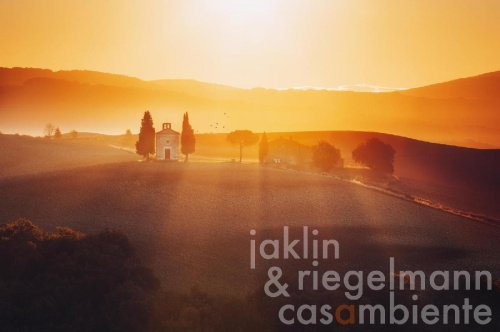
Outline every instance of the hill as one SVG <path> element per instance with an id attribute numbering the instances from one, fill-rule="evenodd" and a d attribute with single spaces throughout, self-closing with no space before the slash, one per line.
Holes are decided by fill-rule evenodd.
<path id="1" fill-rule="evenodd" d="M 295 235 L 302 225 L 315 226 L 325 238 L 336 238 L 342 245 L 342 261 L 324 261 L 321 268 L 340 269 L 360 266 L 367 270 L 376 269 L 387 263 L 389 253 L 405 266 L 423 269 L 460 270 L 465 266 L 470 270 L 489 269 L 497 279 L 500 272 L 500 264 L 495 253 L 499 250 L 498 236 L 500 229 L 473 222 L 328 177 L 261 167 L 257 165 L 221 164 L 147 163 L 119 163 L 0 180 L 0 196 L 1 224 L 24 216 L 48 229 L 62 225 L 88 233 L 110 228 L 123 232 L 131 239 L 141 255 L 160 277 L 165 288 L 173 290 L 189 290 L 194 284 L 213 293 L 236 295 L 254 291 L 259 285 L 259 272 L 265 277 L 265 262 L 259 262 L 259 269 L 250 274 L 248 251 L 249 229 L 256 229 L 259 236 L 273 239 L 278 237 L 283 225 L 291 226 Z M 286 268 L 292 268 L 294 263 L 289 261 Z"/>
<path id="2" fill-rule="evenodd" d="M 305 90 L 241 89 L 220 85 L 187 80 L 165 80 L 149 81 L 118 75 L 86 71 L 54 71 L 40 69 L 2 68 L 0 72 L 0 130 L 11 132 L 23 132 L 40 133 L 47 122 L 54 122 L 66 131 L 72 130 L 122 133 L 128 128 L 138 128 L 141 113 L 147 109 L 151 110 L 157 125 L 166 120 L 173 123 L 174 127 L 180 127 L 181 113 L 189 110 L 193 127 L 200 132 L 224 132 L 247 127 L 255 131 L 353 130 L 384 132 L 435 142 L 481 148 L 500 147 L 500 115 L 498 111 L 500 104 L 500 76 L 497 72 L 420 88 L 386 93 L 370 93 L 343 91 Z"/>
<path id="3" fill-rule="evenodd" d="M 53 71 L 48 69 L 30 68 L 22 68 L 17 67 L 13 68 L 0 68 L 0 79 L 1 85 L 21 85 L 30 80 L 37 78 L 44 78 L 58 80 L 63 80 L 71 82 L 76 82 L 95 85 L 108 85 L 122 87 L 144 87 L 148 85 L 145 82 L 139 79 L 121 75 L 111 74 L 93 71 L 82 70 L 60 71 Z"/>
<path id="4" fill-rule="evenodd" d="M 401 91 L 402 94 L 428 98 L 445 99 L 451 99 L 456 98 L 468 100 L 498 100 L 499 98 L 498 94 L 500 91 L 500 71 L 484 74 L 472 77 L 464 78 L 442 83 L 435 84 L 423 87 Z"/>
<path id="5" fill-rule="evenodd" d="M 25 175 L 0 178 L 0 223 L 11 222 L 19 218 L 28 218 L 47 229 L 66 226 L 85 233 L 94 233 L 110 228 L 125 233 L 132 242 L 140 259 L 153 269 L 167 292 L 165 299 L 182 296 L 190 307 L 189 289 L 207 291 L 210 297 L 230 298 L 230 307 L 239 312 L 248 312 L 248 306 L 235 307 L 239 302 L 262 298 L 262 285 L 268 275 L 267 268 L 275 263 L 258 259 L 256 271 L 249 270 L 248 245 L 250 228 L 257 231 L 256 239 L 281 239 L 283 226 L 289 226 L 292 238 L 300 237 L 303 224 L 315 228 L 322 237 L 335 239 L 341 243 L 341 260 L 322 260 L 319 271 L 334 270 L 343 275 L 349 270 L 375 270 L 387 265 L 389 256 L 396 258 L 398 268 L 423 270 L 427 273 L 437 270 L 489 270 L 497 285 L 500 277 L 500 263 L 497 258 L 500 228 L 478 223 L 401 199 L 380 190 L 371 190 L 336 178 L 338 173 L 327 176 L 316 173 L 262 167 L 256 164 L 222 163 L 114 162 L 136 156 L 108 146 L 121 141 L 121 137 L 88 133 L 82 133 L 78 139 L 52 140 L 11 135 L 0 135 L 1 159 L 12 163 L 0 163 L 0 171 L 22 171 Z M 499 185 L 497 172 L 500 150 L 478 150 L 429 143 L 392 135 L 364 132 L 300 132 L 296 133 L 269 133 L 270 139 L 287 135 L 308 144 L 324 138 L 342 147 L 342 155 L 358 142 L 371 137 L 377 137 L 396 146 L 396 173 L 414 177 L 406 178 L 399 183 L 412 190 L 418 188 L 437 197 L 441 196 L 455 203 L 464 203 L 466 207 L 483 208 L 500 217 L 497 201 Z M 226 159 L 238 149 L 225 143 L 225 135 L 197 135 L 200 153 L 205 151 Z M 474 293 L 462 291 L 453 293 L 459 300 L 469 296 L 472 301 L 491 304 L 494 311 L 498 309 L 496 292 Z M 279 261 L 285 275 L 294 275 L 297 270 L 311 269 L 311 260 Z M 450 295 L 441 291 L 428 291 L 419 295 L 428 303 L 455 303 Z M 323 303 L 326 298 L 306 295 L 297 302 Z M 383 303 L 387 293 L 375 292 L 369 295 L 371 300 Z M 336 293 L 327 293 L 329 304 L 345 300 Z M 101 163 L 106 160 L 113 163 L 74 168 L 87 162 Z M 455 175 L 463 181 L 443 190 Z M 46 173 L 26 175 L 30 172 L 54 170 Z M 265 309 L 274 314 L 278 309 L 271 306 Z M 433 168 L 440 174 L 435 178 L 431 177 Z M 493 191 L 479 187 L 488 183 Z M 175 300 L 172 304 L 177 310 L 181 304 Z M 166 315 L 162 305 L 161 318 Z M 467 325 L 466 331 L 476 331 Z M 421 331 L 419 326 L 409 331 Z M 499 329 L 497 321 L 492 330 Z M 407 305 L 415 304 L 408 298 Z"/>
<path id="6" fill-rule="evenodd" d="M 268 140 L 283 138 L 291 139 L 305 145 L 312 146 L 322 139 L 339 148 L 347 166 L 355 166 L 351 154 L 356 147 L 370 138 L 377 138 L 393 146 L 396 150 L 395 163 L 395 175 L 402 177 L 406 177 L 438 183 L 444 181 L 462 182 L 471 179 L 494 185 L 493 178 L 500 179 L 496 171 L 500 166 L 500 149 L 474 149 L 442 144 L 432 143 L 395 135 L 373 132 L 351 131 L 320 131 L 316 132 L 267 132 Z M 239 150 L 226 141 L 227 134 L 197 134 L 197 150 L 196 155 L 217 157 L 234 158 L 238 156 Z M 256 145 L 244 149 L 244 156 L 248 160 L 256 161 L 258 157 L 258 146 Z M 477 172 L 478 168 L 482 172 Z"/>
<path id="7" fill-rule="evenodd" d="M 293 132 L 267 133 L 269 141 L 280 138 L 289 138 L 308 146 L 312 146 L 320 140 L 326 140 L 341 150 L 341 155 L 347 167 L 357 167 L 351 157 L 352 151 L 360 144 L 371 138 L 377 138 L 392 145 L 396 149 L 395 162 L 395 174 L 399 181 L 375 183 L 388 189 L 410 195 L 421 197 L 453 208 L 494 217 L 500 219 L 500 210 L 496 201 L 500 186 L 500 150 L 473 149 L 425 142 L 399 136 L 372 132 L 326 131 L 324 132 Z M 136 160 L 140 158 L 133 153 L 133 144 L 138 137 L 134 136 L 127 140 L 121 135 L 116 136 L 91 133 L 79 133 L 77 139 L 71 139 L 67 134 L 63 140 L 52 140 L 12 135 L 0 135 L 0 149 L 3 153 L 0 159 L 0 177 L 52 171 L 105 163 Z M 239 149 L 226 141 L 227 134 L 196 134 L 196 153 L 191 157 L 193 161 L 225 162 L 238 158 Z M 370 176 L 361 170 L 348 169 L 335 175 L 348 179 L 356 179 L 366 182 L 372 182 Z M 258 162 L 258 150 L 256 145 L 244 149 L 244 161 Z"/>
<path id="8" fill-rule="evenodd" d="M 138 159 L 136 155 L 127 151 L 100 144 L 98 139 L 91 142 L 87 140 L 71 140 L 65 139 L 57 140 L 53 140 L 42 138 L 35 138 L 27 136 L 9 135 L 0 135 L 0 178 L 4 177 L 46 172 L 71 168 L 116 162 L 131 161 Z"/>
<path id="9" fill-rule="evenodd" d="M 410 194 L 419 196 L 457 208 L 473 212 L 486 214 L 500 218 L 500 212 L 494 199 L 499 196 L 500 180 L 500 149 L 476 149 L 426 142 L 404 137 L 382 133 L 347 131 L 325 131 L 323 132 L 295 132 L 267 133 L 268 139 L 289 138 L 305 145 L 311 146 L 322 140 L 326 140 L 341 150 L 341 155 L 348 167 L 356 166 L 351 155 L 352 151 L 360 144 L 371 138 L 377 138 L 393 146 L 396 151 L 395 160 L 395 175 L 401 180 L 393 189 Z M 239 151 L 237 147 L 229 145 L 224 134 L 199 134 L 197 138 L 197 152 L 193 157 L 205 156 L 217 158 L 236 159 Z M 258 161 L 258 149 L 256 145 L 244 149 L 244 159 Z"/>

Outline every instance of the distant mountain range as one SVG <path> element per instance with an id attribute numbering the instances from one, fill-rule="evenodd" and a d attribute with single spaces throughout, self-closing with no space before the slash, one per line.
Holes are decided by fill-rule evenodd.
<path id="1" fill-rule="evenodd" d="M 41 134 L 46 123 L 50 122 L 61 127 L 64 133 L 71 130 L 110 133 L 122 133 L 128 128 L 137 133 L 143 111 L 150 110 L 157 126 L 166 121 L 172 122 L 174 127 L 179 128 L 183 112 L 188 111 L 194 128 L 199 132 L 226 132 L 237 129 L 250 129 L 256 131 L 352 130 L 384 132 L 429 141 L 480 148 L 500 148 L 500 71 L 412 89 L 378 93 L 308 89 L 241 89 L 228 86 L 189 80 L 163 80 L 147 81 L 127 76 L 90 71 L 56 71 L 32 68 L 0 68 L 0 131 Z"/>

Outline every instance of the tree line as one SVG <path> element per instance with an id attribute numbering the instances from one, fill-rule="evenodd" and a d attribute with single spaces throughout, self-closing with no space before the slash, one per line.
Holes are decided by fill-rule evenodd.
<path id="1" fill-rule="evenodd" d="M 392 174 L 394 170 L 393 162 L 394 164 L 395 150 L 391 145 L 383 142 L 376 138 L 372 138 L 357 146 L 352 152 L 352 158 L 355 162 L 365 166 L 377 173 Z M 227 139 L 232 144 L 238 145 L 239 149 L 239 161 L 242 162 L 243 148 L 254 145 L 259 141 L 259 161 L 262 164 L 266 163 L 266 160 L 269 155 L 269 143 L 265 131 L 262 135 L 260 142 L 258 135 L 249 130 L 237 130 L 228 134 Z M 321 141 L 312 147 L 312 162 L 314 166 L 324 172 L 330 171 L 336 167 L 341 160 L 341 155 L 340 150 L 326 141 Z"/>
<path id="2" fill-rule="evenodd" d="M 394 170 L 393 162 L 394 164 L 395 150 L 391 145 L 383 142 L 376 138 L 372 138 L 357 146 L 352 152 L 352 159 L 357 163 L 369 168 L 376 173 L 383 174 L 392 174 Z M 332 170 L 338 163 L 341 158 L 340 150 L 329 143 L 325 141 L 320 141 L 317 145 L 313 146 L 313 164 L 322 171 L 327 172 Z"/>
<path id="3" fill-rule="evenodd" d="M 378 173 L 392 174 L 394 170 L 393 162 L 394 164 L 395 150 L 391 145 L 383 142 L 376 138 L 372 138 L 357 146 L 352 152 L 352 158 L 355 162 L 364 166 Z M 243 159 L 243 152 L 245 148 L 259 143 L 258 155 L 260 164 L 265 164 L 269 155 L 269 143 L 265 131 L 261 137 L 249 130 L 236 130 L 229 133 L 226 139 L 230 143 L 239 147 L 239 162 L 241 163 Z M 312 147 L 312 164 L 318 169 L 324 172 L 329 172 L 340 164 L 338 163 L 342 160 L 340 150 L 326 141 L 320 141 Z M 141 124 L 137 142 L 135 142 L 136 153 L 140 155 L 148 161 L 155 152 L 155 141 L 156 133 L 150 112 L 146 111 L 141 120 Z M 182 130 L 180 138 L 181 148 L 181 152 L 185 157 L 184 162 L 189 161 L 189 155 L 195 153 L 196 140 L 193 129 L 189 121 L 189 116 L 187 112 L 183 114 Z M 49 123 L 45 128 L 45 137 L 58 139 L 62 137 L 61 129 Z M 124 145 L 131 145 L 134 139 L 129 128 L 124 135 Z M 78 137 L 78 133 L 74 130 L 70 132 L 70 137 L 74 139 Z"/>
<path id="4" fill-rule="evenodd" d="M 44 131 L 44 137 L 47 138 L 51 138 L 58 139 L 62 138 L 63 135 L 61 130 L 60 127 L 56 126 L 51 123 L 47 123 L 45 126 Z M 78 132 L 75 130 L 73 130 L 69 132 L 69 134 L 72 139 L 76 139 L 78 136 Z"/>

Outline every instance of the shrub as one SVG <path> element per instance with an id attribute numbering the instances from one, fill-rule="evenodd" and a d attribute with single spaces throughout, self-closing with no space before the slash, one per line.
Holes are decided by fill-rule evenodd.
<path id="1" fill-rule="evenodd" d="M 327 172 L 331 170 L 340 164 L 341 160 L 340 150 L 337 149 L 332 145 L 325 141 L 321 141 L 315 146 L 313 146 L 313 162 L 314 166 L 318 168 L 322 171 Z"/>
<path id="2" fill-rule="evenodd" d="M 47 233 L 27 220 L 22 219 L 13 223 L 0 226 L 0 304 L 0 320 L 2 324 L 2 331 L 145 331 L 149 320 L 150 312 L 159 283 L 150 270 L 144 267 L 137 258 L 127 237 L 120 233 L 108 230 L 94 235 L 84 235 L 67 228 L 60 228 L 54 233 Z"/>
<path id="3" fill-rule="evenodd" d="M 394 170 L 393 163 L 394 161 L 395 151 L 392 146 L 383 142 L 376 138 L 372 138 L 365 143 L 360 145 L 352 152 L 352 156 L 355 162 L 357 162 L 366 166 L 375 172 L 392 174 Z"/>

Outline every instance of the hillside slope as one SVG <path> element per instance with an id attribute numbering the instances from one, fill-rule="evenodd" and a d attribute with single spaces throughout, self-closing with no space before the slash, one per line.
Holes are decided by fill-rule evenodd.
<path id="1" fill-rule="evenodd" d="M 322 261 L 322 267 L 335 270 L 360 266 L 367 270 L 378 269 L 386 264 L 389 256 L 394 256 L 404 266 L 427 270 L 461 270 L 465 266 L 472 271 L 486 269 L 492 272 L 496 280 L 500 275 L 500 262 L 498 258 L 500 229 L 467 220 L 324 176 L 263 168 L 256 165 L 160 163 L 121 163 L 0 180 L 0 224 L 23 216 L 48 229 L 63 225 L 87 233 L 109 228 L 121 230 L 130 237 L 144 259 L 153 267 L 167 289 L 185 291 L 196 285 L 212 293 L 244 295 L 258 288 L 260 280 L 258 273 L 265 277 L 265 262 L 259 261 L 257 273 L 249 273 L 248 241 L 250 229 L 256 229 L 260 237 L 279 240 L 283 225 L 290 226 L 292 234 L 300 234 L 298 228 L 307 225 L 316 227 L 323 237 L 336 239 L 341 243 L 342 261 L 332 260 Z M 295 260 L 289 260 L 286 266 L 292 268 Z M 310 261 L 304 261 L 304 268 L 310 268 Z"/>
<path id="2" fill-rule="evenodd" d="M 401 180 L 397 183 L 391 185 L 392 189 L 405 193 L 418 196 L 459 209 L 500 218 L 500 208 L 496 201 L 500 194 L 500 149 L 474 149 L 426 142 L 399 136 L 380 133 L 348 131 L 326 131 L 322 132 L 296 132 L 266 133 L 270 141 L 279 138 L 290 138 L 305 145 L 311 146 L 322 140 L 326 140 L 341 150 L 341 155 L 348 167 L 357 166 L 352 159 L 352 151 L 360 144 L 371 138 L 377 138 L 393 146 L 396 151 L 395 160 L 395 175 Z M 237 147 L 229 144 L 224 134 L 202 134 L 197 136 L 197 148 L 194 156 L 223 157 L 227 159 L 237 159 L 239 151 Z M 244 148 L 244 159 L 258 161 L 258 146 Z"/>
<path id="3" fill-rule="evenodd" d="M 352 150 L 370 138 L 377 138 L 392 145 L 396 149 L 395 162 L 395 174 L 399 181 L 381 184 L 389 189 L 426 199 L 465 211 L 500 218 L 500 208 L 495 200 L 500 194 L 500 150 L 473 149 L 425 142 L 403 137 L 381 133 L 341 131 L 328 131 L 326 132 L 295 132 L 267 133 L 269 141 L 280 138 L 289 138 L 308 146 L 314 145 L 320 140 L 326 140 L 340 149 L 346 166 L 350 167 L 357 166 L 351 158 Z M 77 139 L 70 139 L 68 135 L 60 141 L 9 135 L 0 135 L 0 149 L 2 153 L 0 160 L 0 176 L 18 175 L 58 170 L 111 162 L 138 160 L 138 156 L 132 153 L 136 135 L 126 140 L 124 136 L 117 136 L 87 133 L 80 133 Z M 226 134 L 196 134 L 196 153 L 191 157 L 192 161 L 216 162 L 227 161 L 238 158 L 239 148 L 226 142 Z M 347 170 L 337 175 L 349 178 L 357 178 L 363 181 L 371 181 L 364 172 Z M 258 158 L 258 150 L 256 145 L 244 149 L 244 161 L 256 162 Z M 123 151 L 112 147 L 123 147 Z"/>
<path id="4" fill-rule="evenodd" d="M 452 98 L 457 98 L 471 100 L 499 100 L 500 84 L 500 71 L 475 76 L 473 77 L 463 78 L 447 82 L 440 83 L 418 88 L 406 90 L 399 93 L 403 94 L 422 97 L 443 99 Z"/>
<path id="5" fill-rule="evenodd" d="M 182 111 L 190 111 L 192 126 L 199 132 L 223 132 L 244 128 L 260 131 L 345 130 L 358 130 L 384 132 L 436 142 L 483 148 L 500 147 L 500 82 L 500 75 L 493 73 L 422 88 L 388 93 L 368 93 L 340 91 L 249 89 L 240 89 L 219 85 L 187 80 L 170 80 L 148 81 L 117 75 L 84 71 L 69 71 L 55 72 L 38 69 L 4 69 L 0 70 L 0 130 L 8 132 L 28 132 L 39 134 L 47 122 L 54 122 L 66 131 L 72 130 L 122 133 L 128 128 L 137 129 L 141 113 L 147 109 L 151 110 L 157 125 L 168 120 L 176 127 L 180 127 Z"/>
<path id="6" fill-rule="evenodd" d="M 46 172 L 99 164 L 138 160 L 137 155 L 126 151 L 100 144 L 79 141 L 65 140 L 53 140 L 23 136 L 11 135 L 0 135 L 0 178 L 4 177 Z"/>

